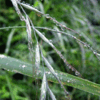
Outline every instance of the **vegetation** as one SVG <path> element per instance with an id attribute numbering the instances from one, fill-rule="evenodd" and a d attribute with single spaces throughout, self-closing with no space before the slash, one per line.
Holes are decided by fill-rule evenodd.
<path id="1" fill-rule="evenodd" d="M 37 0 L 27 0 L 24 2 L 17 2 L 13 0 L 9 1 L 4 1 L 0 0 L 0 4 L 2 4 L 0 7 L 0 14 L 3 16 L 0 16 L 0 41 L 1 39 L 0 46 L 0 69 L 1 67 L 0 73 L 0 99 L 9 100 L 7 99 L 18 100 L 36 100 L 40 98 L 42 100 L 45 98 L 49 100 L 49 99 L 66 100 L 66 98 L 74 100 L 89 100 L 93 99 L 94 100 L 98 100 L 100 95 L 100 81 L 99 76 L 100 70 L 99 65 L 100 67 L 100 51 L 99 47 L 100 37 L 99 31 L 100 25 L 100 21 L 99 16 L 100 18 L 99 8 L 100 2 L 96 0 L 89 0 L 91 1 L 85 0 L 84 1 L 78 0 L 61 0 L 63 1 L 55 0 L 45 0 L 41 1 Z"/>

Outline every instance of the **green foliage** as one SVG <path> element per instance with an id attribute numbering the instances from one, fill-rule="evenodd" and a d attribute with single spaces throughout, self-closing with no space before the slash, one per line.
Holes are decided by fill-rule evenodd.
<path id="1" fill-rule="evenodd" d="M 83 90 L 90 93 L 100 96 L 100 85 L 98 84 L 96 84 L 87 80 L 80 78 L 77 77 L 69 74 L 58 71 L 56 71 L 57 78 L 58 76 L 60 80 L 61 80 L 62 84 L 74 87 L 78 89 Z M 13 72 L 17 72 L 27 75 L 31 77 L 32 77 L 32 75 L 34 80 L 36 76 L 36 73 L 33 74 L 32 68 L 34 71 L 35 65 L 33 69 L 32 64 L 27 63 L 20 61 L 20 60 L 9 57 L 2 55 L 0 55 L 0 60 L 1 68 L 4 68 L 9 71 Z M 46 73 L 45 71 L 48 80 L 55 83 L 59 83 L 49 70 L 46 68 L 45 67 Z M 37 71 L 38 75 L 37 77 L 40 79 L 42 79 L 44 73 L 43 70 L 44 70 L 41 66 L 40 69 Z M 5 77 L 9 78 L 7 76 Z M 6 80 L 9 81 L 8 79 Z M 6 65 L 5 63 L 6 61 Z M 11 82 L 7 82 L 9 83 Z M 24 87 L 23 85 L 22 87 Z M 13 65 L 14 64 L 16 65 Z"/>
<path id="2" fill-rule="evenodd" d="M 81 1 L 83 0 L 63 0 L 59 1 L 55 0 L 45 0 L 44 3 L 38 0 L 32 2 L 32 0 L 27 0 L 27 3 L 29 3 L 38 9 L 46 14 L 48 13 L 49 14 L 61 23 L 72 29 L 76 31 L 83 36 L 81 37 L 77 34 L 67 30 L 63 29 L 59 26 L 54 23 L 50 20 L 49 20 L 35 12 L 27 10 L 27 12 L 30 17 L 36 26 L 49 27 L 53 28 L 57 30 L 61 30 L 73 35 L 89 44 L 99 52 L 100 52 L 100 46 L 99 48 L 100 38 L 100 19 L 100 15 L 99 11 L 100 7 L 99 1 L 97 4 L 94 0 L 87 1 L 88 0 Z M 75 67 L 82 75 L 82 77 L 96 83 L 100 84 L 100 77 L 99 79 L 100 67 L 99 69 L 100 64 L 98 60 L 89 49 L 85 47 L 85 48 L 78 42 L 72 38 L 61 34 L 60 38 L 59 39 L 59 34 L 56 34 L 56 32 L 48 31 L 49 30 L 38 29 L 42 32 L 44 32 L 44 34 L 48 39 L 52 40 L 52 42 L 62 53 L 69 63 Z M 36 89 L 34 84 L 31 84 L 34 82 L 32 78 L 25 76 L 21 80 L 17 80 L 12 77 L 16 74 L 13 72 L 9 72 L 5 73 L 1 68 L 0 73 L 1 71 L 0 80 L 0 99 L 10 99 L 14 96 L 16 100 L 20 99 L 23 100 L 33 100 L 34 96 L 38 98 L 39 96 L 40 95 L 35 96 L 35 89 Z M 27 45 L 28 44 L 27 39 L 26 29 L 24 28 L 16 28 L 10 42 L 9 52 L 7 54 L 5 51 L 7 48 L 6 43 L 7 45 L 9 38 L 8 40 L 9 33 L 10 35 L 13 30 L 14 29 L 8 29 L 0 30 L 0 53 L 4 53 L 15 58 L 21 59 L 21 60 L 26 62 L 31 63 L 31 60 L 29 52 Z M 0 0 L 0 12 L 1 16 L 0 17 L 0 27 L 8 26 L 25 26 L 25 22 L 20 22 L 20 20 L 13 7 L 9 5 L 7 0 L 5 1 Z M 66 72 L 65 66 L 60 58 L 56 55 L 54 50 L 47 44 L 44 41 L 42 44 L 42 49 L 43 53 L 48 59 L 52 66 L 55 66 L 55 69 L 65 72 Z M 66 88 L 71 94 L 71 98 L 72 96 L 73 100 L 77 100 L 81 98 L 81 100 L 89 100 L 91 99 L 98 100 L 99 97 L 85 92 L 80 91 L 80 90 L 69 87 L 66 86 Z M 63 91 L 60 91 L 59 85 L 49 82 L 50 86 L 57 98 L 57 100 L 61 99 L 64 100 L 63 93 L 64 95 Z M 36 41 L 33 35 L 33 48 L 35 48 Z M 67 71 L 68 73 L 73 75 L 74 74 L 71 70 Z M 11 96 L 11 91 L 10 87 L 12 88 L 13 93 Z M 39 42 L 41 42 L 41 40 L 38 36 Z M 39 85 L 41 85 L 41 82 L 39 82 Z M 95 3 L 90 2 L 94 1 Z M 8 85 L 9 82 L 10 86 Z M 11 3 L 10 0 L 9 3 Z"/>

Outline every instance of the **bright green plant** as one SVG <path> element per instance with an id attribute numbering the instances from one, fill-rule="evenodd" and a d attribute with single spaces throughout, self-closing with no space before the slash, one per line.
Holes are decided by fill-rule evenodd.
<path id="1" fill-rule="evenodd" d="M 40 99 L 42 100 L 46 98 L 46 92 L 48 91 L 49 94 L 52 99 L 55 100 L 56 98 L 53 93 L 49 87 L 47 80 L 50 81 L 55 82 L 55 83 L 59 82 L 61 86 L 64 90 L 66 95 L 65 98 L 71 99 L 71 97 L 62 84 L 74 87 L 87 92 L 92 93 L 96 95 L 99 95 L 100 90 L 100 86 L 99 85 L 83 79 L 79 78 L 78 77 L 63 73 L 58 71 L 56 72 L 48 61 L 44 56 L 45 55 L 44 51 L 45 52 L 39 40 L 38 41 L 38 36 L 52 47 L 60 57 L 62 59 L 66 66 L 66 70 L 68 66 L 73 72 L 74 70 L 75 74 L 81 76 L 81 74 L 71 65 L 68 62 L 62 54 L 54 45 L 55 44 L 56 46 L 56 43 L 54 43 L 54 44 L 40 31 L 38 30 L 41 29 L 48 30 L 54 32 L 55 37 L 59 37 L 58 38 L 60 41 L 60 46 L 64 52 L 66 51 L 64 41 L 65 41 L 63 37 L 65 36 L 69 36 L 69 38 L 71 41 L 72 42 L 77 41 L 81 49 L 83 62 L 83 68 L 82 72 L 83 74 L 86 69 L 85 60 L 84 61 L 85 56 L 83 55 L 85 54 L 84 47 L 82 46 L 88 47 L 97 57 L 99 59 L 100 54 L 95 51 L 91 46 L 81 40 L 84 38 L 80 39 L 80 38 L 80 34 L 73 30 L 60 23 L 49 15 L 48 14 L 44 14 L 43 7 L 40 2 L 36 2 L 34 6 L 40 5 L 41 11 L 33 7 L 15 0 L 12 2 L 18 14 L 22 21 L 24 21 L 26 24 L 27 33 L 28 37 L 28 47 L 31 55 L 30 56 L 33 60 L 35 55 L 35 60 L 31 61 L 34 63 L 32 65 L 24 63 L 26 62 L 17 61 L 17 63 L 15 59 L 10 58 L 3 55 L 0 56 L 1 58 L 1 68 L 4 68 L 8 70 L 21 73 L 26 75 L 31 76 L 37 80 L 38 79 L 42 79 L 43 76 L 43 79 L 41 88 L 41 94 Z M 56 27 L 55 25 L 54 29 L 43 27 L 36 27 L 32 24 L 34 24 L 25 11 L 23 7 L 27 8 L 40 14 L 39 16 L 44 16 L 40 19 L 39 24 L 40 26 L 41 24 L 42 23 L 46 21 L 45 16 L 48 20 L 49 19 L 55 23 L 56 23 Z M 71 17 L 75 19 L 71 19 L 73 20 L 78 20 L 78 22 L 74 23 L 78 26 L 81 22 L 84 26 L 86 23 L 81 21 L 85 20 L 83 21 L 87 21 L 88 20 L 83 18 L 85 17 L 77 16 L 75 17 Z M 13 29 L 11 33 L 9 36 L 6 51 L 5 49 L 6 54 L 7 54 L 9 50 L 11 39 L 9 38 L 12 38 L 14 31 Z M 81 34 L 89 44 L 92 44 L 91 40 L 84 34 Z M 76 53 L 74 52 L 77 52 L 77 49 L 71 49 L 72 55 Z M 41 65 L 40 60 L 45 63 L 45 64 L 49 70 L 45 69 L 44 64 Z M 72 35 L 70 31 L 77 33 L 78 36 L 77 37 L 74 35 Z M 36 47 L 33 42 L 33 37 L 35 37 L 36 43 Z M 19 4 L 24 14 L 21 13 L 19 8 L 18 6 Z M 7 64 L 7 59 L 9 59 L 12 63 L 9 62 L 9 60 Z M 73 7 L 76 11 L 78 9 L 73 6 Z M 69 30 L 68 32 L 64 31 L 64 29 Z M 20 44 L 18 48 L 24 47 L 22 46 L 24 45 L 20 46 Z M 61 29 L 61 30 L 57 27 L 58 25 Z M 55 39 L 56 42 L 59 41 Z M 12 94 L 12 99 L 14 98 Z M 6 64 L 4 63 L 6 60 Z M 43 90 L 44 92 L 43 94 L 42 92 Z M 68 10 L 70 11 L 74 10 L 72 9 L 73 10 Z M 35 48 L 33 46 L 34 44 Z M 70 45 L 69 48 L 71 48 Z M 11 87 L 10 84 L 9 87 Z M 75 14 L 74 12 L 73 15 Z M 15 28 L 17 27 L 12 27 Z M 62 32 L 62 36 L 61 34 Z M 40 57 L 41 55 L 41 59 Z M 73 55 L 72 57 L 74 57 Z M 26 46 L 25 47 L 26 49 Z M 13 63 L 15 64 L 12 64 Z M 29 66 L 31 67 L 28 67 Z M 36 71 L 33 71 L 34 70 Z"/>

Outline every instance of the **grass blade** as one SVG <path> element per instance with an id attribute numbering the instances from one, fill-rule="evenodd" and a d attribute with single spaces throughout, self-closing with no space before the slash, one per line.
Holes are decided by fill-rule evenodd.
<path id="1" fill-rule="evenodd" d="M 68 73 L 64 73 L 59 71 L 55 71 L 62 83 L 62 84 L 70 86 L 81 90 L 84 91 L 91 93 L 95 95 L 96 95 L 100 96 L 100 84 L 97 84 L 92 82 L 85 79 L 80 78 L 69 74 Z M 0 55 L 0 68 L 3 68 L 10 71 L 21 73 L 25 75 L 27 75 L 33 77 L 35 80 L 35 76 L 33 76 L 33 72 L 32 68 L 33 70 L 33 65 L 19 60 L 14 58 L 8 57 L 4 55 Z M 46 67 L 45 69 L 46 77 L 49 79 L 47 80 L 55 83 L 59 83 L 58 82 L 54 76 L 52 74 Z M 42 67 L 40 67 L 39 71 L 38 69 L 39 76 L 38 74 L 38 79 L 42 79 L 43 77 L 44 71 Z M 24 68 L 23 66 L 24 64 Z M 35 72 L 34 74 L 36 74 Z"/>
<path id="2" fill-rule="evenodd" d="M 55 96 L 52 91 L 51 91 L 49 87 L 48 88 L 48 89 L 50 96 L 52 99 L 52 100 L 56 100 Z"/>
<path id="3" fill-rule="evenodd" d="M 13 5 L 14 6 L 16 11 L 19 16 L 21 21 L 24 21 L 25 19 L 20 10 L 18 7 L 17 2 L 18 4 L 18 0 L 11 0 Z"/>
<path id="4" fill-rule="evenodd" d="M 12 29 L 12 30 L 8 37 L 6 45 L 5 53 L 8 54 L 9 52 L 10 47 L 11 43 L 11 41 L 13 37 L 15 30 L 16 29 Z"/>
<path id="5" fill-rule="evenodd" d="M 47 85 L 46 76 L 44 71 L 44 73 L 42 82 L 41 91 L 41 95 L 40 100 L 45 100 L 46 98 Z"/>
<path id="6" fill-rule="evenodd" d="M 43 58 L 46 65 L 50 71 L 58 81 L 63 89 L 64 89 L 65 95 L 69 96 L 69 94 L 64 87 L 61 82 L 59 78 L 56 74 L 56 73 L 53 68 L 44 56 L 42 54 L 42 58 Z"/>
<path id="7" fill-rule="evenodd" d="M 36 68 L 38 68 L 39 70 L 40 64 L 40 58 L 39 45 L 37 41 L 36 47 L 36 51 L 35 54 L 36 52 L 35 59 L 35 64 Z"/>
<path id="8" fill-rule="evenodd" d="M 45 37 L 42 33 L 35 28 L 31 20 L 30 20 L 33 30 L 35 30 L 38 35 L 47 43 L 53 48 L 63 61 L 66 65 L 67 66 L 69 66 L 67 67 L 73 71 L 76 71 L 74 72 L 78 74 L 75 74 L 81 76 L 79 72 L 72 66 L 69 64 L 61 53 L 61 52 L 57 50 L 55 46 Z"/>

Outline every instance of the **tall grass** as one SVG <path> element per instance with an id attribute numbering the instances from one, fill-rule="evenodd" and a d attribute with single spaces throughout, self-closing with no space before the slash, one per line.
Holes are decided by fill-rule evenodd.
<path id="1" fill-rule="evenodd" d="M 45 56 L 43 52 L 42 43 L 44 41 L 46 43 L 51 47 L 52 47 L 62 60 L 65 64 L 66 65 L 65 68 L 67 70 L 71 69 L 71 71 L 75 72 L 75 75 L 81 77 L 82 77 L 82 75 L 86 69 L 85 60 L 85 54 L 84 47 L 87 47 L 96 57 L 100 62 L 99 55 L 100 57 L 100 54 L 88 43 L 91 43 L 91 41 L 88 37 L 84 35 L 79 33 L 72 29 L 67 27 L 66 25 L 62 24 L 48 14 L 44 14 L 44 12 L 40 11 L 32 6 L 29 5 L 21 2 L 17 0 L 11 0 L 14 7 L 16 11 L 16 12 L 20 18 L 20 20 L 25 22 L 26 26 L 26 28 L 25 26 L 27 34 L 28 42 L 28 48 L 30 53 L 30 57 L 32 62 L 33 69 L 32 74 L 33 72 L 33 78 L 35 78 L 38 85 L 38 78 L 40 78 L 40 73 L 38 72 L 42 72 L 42 77 L 43 77 L 42 81 L 41 86 L 40 100 L 45 100 L 47 96 L 46 95 L 48 91 L 48 94 L 52 100 L 56 100 L 56 96 L 53 93 L 49 86 L 48 81 L 49 80 L 50 82 L 50 79 L 46 71 L 44 66 L 46 66 L 47 67 L 49 71 L 51 75 L 52 73 L 52 77 L 51 81 L 55 80 L 57 82 L 61 85 L 61 87 L 64 91 L 65 99 L 71 100 L 71 96 L 69 92 L 67 92 L 65 86 L 64 88 L 63 84 L 66 84 L 73 87 L 83 90 L 88 91 L 86 92 L 92 93 L 98 95 L 99 95 L 100 90 L 100 86 L 97 84 L 89 82 L 90 81 L 82 80 L 81 78 L 73 77 L 72 79 L 70 75 L 68 75 L 68 80 L 64 79 L 67 77 L 67 74 L 62 75 L 62 77 L 59 76 L 61 75 L 58 71 L 57 74 L 53 67 Z M 81 49 L 82 55 L 82 60 L 83 68 L 82 73 L 81 73 L 67 61 L 65 57 L 62 53 L 62 52 L 58 50 L 54 44 L 40 31 L 39 30 L 39 29 L 51 31 L 53 31 L 57 39 L 57 35 L 61 43 L 60 46 L 65 48 L 62 50 L 65 51 L 66 51 L 62 37 L 62 35 L 66 36 L 66 37 L 68 36 L 74 40 L 78 43 Z M 45 18 L 50 20 L 57 25 L 56 26 L 61 27 L 60 28 L 60 30 L 56 27 L 55 28 L 55 29 L 44 27 L 36 27 L 32 21 L 31 19 L 26 12 L 26 9 L 28 9 L 31 11 L 35 12 L 39 14 Z M 26 66 L 19 66 L 25 71 L 22 71 L 20 72 L 26 74 L 28 70 Z M 34 49 L 33 44 L 33 37 L 35 37 L 36 42 L 36 46 Z M 7 45 L 6 54 L 7 54 L 9 49 L 8 48 L 10 47 L 9 42 L 11 41 L 9 41 Z M 10 33 L 12 34 L 8 37 L 11 38 L 12 38 L 13 33 Z M 43 41 L 39 41 L 38 37 L 40 37 Z M 84 38 L 87 42 L 84 42 L 83 39 Z M 18 69 L 14 71 L 19 71 L 19 69 Z M 74 35 L 70 33 L 73 32 L 74 34 Z M 21 28 L 21 27 L 22 26 L 18 27 Z M 11 40 L 12 39 L 7 39 L 10 40 Z M 2 60 L 2 55 L 1 58 Z M 8 68 L 9 70 L 9 65 Z M 77 33 L 77 37 L 76 35 Z M 35 56 L 35 60 L 34 58 Z M 69 32 L 66 32 L 67 31 Z M 91 33 L 92 35 L 92 32 Z M 42 63 L 41 62 L 42 60 Z M 42 65 L 42 68 L 41 66 Z M 28 73 L 29 75 L 29 72 Z M 67 80 L 67 83 L 66 82 Z M 96 92 L 93 92 L 94 91 Z"/>

